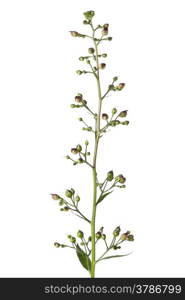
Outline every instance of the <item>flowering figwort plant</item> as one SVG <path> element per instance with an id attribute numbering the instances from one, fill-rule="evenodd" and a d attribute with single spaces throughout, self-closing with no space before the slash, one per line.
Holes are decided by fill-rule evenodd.
<path id="1" fill-rule="evenodd" d="M 125 256 L 129 254 L 112 255 L 110 256 L 106 255 L 111 251 L 120 249 L 123 242 L 134 240 L 134 236 L 128 231 L 121 233 L 121 229 L 118 225 L 113 231 L 110 244 L 102 226 L 96 233 L 95 227 L 96 223 L 96 211 L 98 206 L 107 196 L 113 192 L 114 188 L 125 188 L 125 184 L 126 178 L 121 174 L 115 176 L 113 171 L 109 171 L 102 182 L 98 181 L 97 166 L 97 161 L 98 147 L 100 140 L 109 129 L 118 125 L 128 125 L 129 121 L 123 120 L 127 115 L 127 109 L 120 112 L 113 108 L 110 116 L 106 113 L 102 112 L 102 108 L 103 102 L 108 94 L 112 92 L 120 91 L 125 87 L 125 83 L 116 83 L 119 77 L 114 77 L 104 94 L 102 94 L 100 79 L 100 72 L 106 68 L 106 63 L 98 61 L 99 59 L 108 57 L 106 53 L 100 54 L 98 46 L 105 41 L 111 41 L 113 38 L 108 36 L 109 30 L 109 24 L 94 26 L 92 19 L 95 15 L 94 11 L 88 11 L 84 13 L 85 20 L 82 22 L 91 28 L 92 35 L 81 34 L 76 31 L 69 31 L 73 37 L 88 38 L 94 44 L 88 50 L 88 55 L 79 57 L 80 61 L 87 63 L 88 70 L 78 70 L 75 72 L 79 75 L 90 73 L 94 78 L 97 84 L 98 98 L 98 109 L 96 113 L 91 109 L 81 93 L 77 94 L 74 99 L 75 103 L 71 104 L 71 108 L 85 108 L 90 114 L 95 123 L 94 127 L 89 126 L 80 116 L 79 121 L 84 125 L 82 129 L 87 131 L 93 134 L 95 139 L 92 161 L 88 160 L 91 155 L 89 151 L 89 143 L 86 139 L 84 147 L 79 144 L 71 149 L 71 153 L 75 156 L 66 155 L 66 159 L 72 161 L 73 165 L 82 164 L 86 165 L 92 170 L 93 182 L 93 190 L 92 213 L 91 219 L 84 215 L 79 207 L 80 197 L 72 188 L 66 190 L 64 198 L 56 194 L 51 194 L 52 198 L 58 201 L 62 211 L 71 211 L 77 216 L 88 222 L 91 228 L 91 234 L 88 238 L 80 229 L 75 236 L 68 235 L 69 243 L 68 245 L 56 242 L 55 245 L 57 248 L 62 247 L 68 247 L 74 249 L 83 267 L 89 271 L 91 278 L 95 277 L 95 267 L 98 262 L 106 259 Z M 100 240 L 105 244 L 105 250 L 100 257 L 96 257 L 96 248 Z M 101 123 L 101 118 L 105 123 L 102 127 Z M 100 30 L 99 38 L 97 35 Z"/>

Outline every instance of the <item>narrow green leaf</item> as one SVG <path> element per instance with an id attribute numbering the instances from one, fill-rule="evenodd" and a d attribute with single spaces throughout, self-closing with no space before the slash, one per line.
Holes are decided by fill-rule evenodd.
<path id="1" fill-rule="evenodd" d="M 101 259 L 102 260 L 113 258 L 122 257 L 130 255 L 132 253 L 127 253 L 129 254 L 120 255 L 108 256 Z"/>
<path id="2" fill-rule="evenodd" d="M 105 197 L 106 197 L 111 193 L 113 192 L 111 191 L 109 192 L 108 192 L 99 197 L 98 201 L 97 202 L 98 205 L 101 201 L 103 201 Z"/>
<path id="3" fill-rule="evenodd" d="M 80 262 L 85 269 L 90 272 L 91 268 L 91 261 L 87 254 L 82 250 L 78 244 L 77 245 L 76 250 L 77 257 L 78 257 Z"/>

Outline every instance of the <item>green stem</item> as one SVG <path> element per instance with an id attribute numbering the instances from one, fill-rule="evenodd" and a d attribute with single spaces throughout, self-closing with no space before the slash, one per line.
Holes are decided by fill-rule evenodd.
<path id="1" fill-rule="evenodd" d="M 97 173 L 96 166 L 98 147 L 100 135 L 100 123 L 101 109 L 102 101 L 101 90 L 100 81 L 99 68 L 98 49 L 96 41 L 94 39 L 95 31 L 93 27 L 93 25 L 91 25 L 93 32 L 93 38 L 95 50 L 97 73 L 96 79 L 97 83 L 98 95 L 98 109 L 96 121 L 95 140 L 94 152 L 93 161 L 93 204 L 92 208 L 91 229 L 92 246 L 91 261 L 91 278 L 95 278 L 95 274 L 96 254 L 95 228 L 96 222 L 96 211 L 97 191 Z"/>

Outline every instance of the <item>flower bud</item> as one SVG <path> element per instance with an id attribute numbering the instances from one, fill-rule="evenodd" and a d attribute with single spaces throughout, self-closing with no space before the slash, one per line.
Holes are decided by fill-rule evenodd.
<path id="1" fill-rule="evenodd" d="M 64 199 L 62 197 L 59 202 L 60 207 L 61 206 L 64 205 Z"/>
<path id="2" fill-rule="evenodd" d="M 99 239 L 103 236 L 102 235 L 100 231 L 99 230 L 96 234 L 96 238 Z"/>
<path id="3" fill-rule="evenodd" d="M 70 156 L 68 155 L 64 157 L 67 159 L 70 159 Z"/>
<path id="4" fill-rule="evenodd" d="M 105 63 L 101 63 L 99 66 L 100 69 L 105 69 L 106 65 Z"/>
<path id="5" fill-rule="evenodd" d="M 80 96 L 75 96 L 75 100 L 77 103 L 81 103 L 82 101 L 82 97 Z"/>
<path id="6" fill-rule="evenodd" d="M 83 23 L 84 25 L 88 25 L 90 23 L 86 20 L 84 20 Z"/>
<path id="7" fill-rule="evenodd" d="M 71 36 L 76 37 L 80 36 L 79 35 L 79 33 L 75 31 L 70 31 L 71 35 Z"/>
<path id="8" fill-rule="evenodd" d="M 58 248 L 61 246 L 58 242 L 55 242 L 54 245 L 57 249 Z"/>
<path id="9" fill-rule="evenodd" d="M 82 239 L 84 237 L 84 233 L 83 232 L 79 230 L 77 233 L 77 237 Z"/>
<path id="10" fill-rule="evenodd" d="M 80 61 L 84 61 L 84 57 L 82 56 L 80 57 L 79 58 Z"/>
<path id="11" fill-rule="evenodd" d="M 70 106 L 71 108 L 75 108 L 77 106 L 75 104 L 71 104 Z"/>
<path id="12" fill-rule="evenodd" d="M 113 171 L 109 171 L 107 174 L 107 179 L 108 181 L 112 181 L 114 177 L 114 175 Z"/>
<path id="13" fill-rule="evenodd" d="M 64 248 L 67 246 L 63 244 L 62 245 L 61 243 L 61 247 Z"/>
<path id="14" fill-rule="evenodd" d="M 59 195 L 57 194 L 50 194 L 53 200 L 60 200 L 61 199 Z"/>
<path id="15" fill-rule="evenodd" d="M 88 238 L 89 243 L 90 242 L 91 242 L 92 239 L 90 235 Z"/>
<path id="16" fill-rule="evenodd" d="M 81 70 L 77 70 L 76 72 L 79 76 L 80 75 L 83 73 Z"/>
<path id="17" fill-rule="evenodd" d="M 118 90 L 122 90 L 125 86 L 125 83 L 119 83 L 119 85 L 117 87 Z"/>
<path id="18" fill-rule="evenodd" d="M 88 51 L 89 54 L 94 54 L 95 50 L 94 48 L 89 48 Z"/>
<path id="19" fill-rule="evenodd" d="M 129 241 L 134 241 L 134 236 L 133 235 L 129 235 L 127 239 Z"/>
<path id="20" fill-rule="evenodd" d="M 106 239 L 106 235 L 104 234 L 102 234 L 102 239 L 105 240 Z"/>
<path id="21" fill-rule="evenodd" d="M 78 150 L 76 148 L 72 148 L 71 151 L 71 153 L 76 154 L 78 153 Z"/>
<path id="22" fill-rule="evenodd" d="M 104 120 L 108 120 L 109 116 L 108 118 L 108 115 L 105 113 L 102 114 L 102 119 Z"/>
<path id="23" fill-rule="evenodd" d="M 101 55 L 103 56 L 101 57 L 106 58 L 107 56 L 107 54 L 105 53 Z"/>
<path id="24" fill-rule="evenodd" d="M 83 119 L 81 117 L 77 120 L 82 121 L 83 121 Z"/>
<path id="25" fill-rule="evenodd" d="M 88 147 L 89 143 L 87 139 L 85 142 L 85 146 L 86 144 Z"/>
<path id="26" fill-rule="evenodd" d="M 114 245 L 113 248 L 113 250 L 117 250 L 121 248 L 122 247 L 118 246 Z"/>
<path id="27" fill-rule="evenodd" d="M 117 113 L 117 109 L 115 107 L 114 109 L 113 107 L 112 112 L 113 115 Z"/>
<path id="28" fill-rule="evenodd" d="M 125 121 L 120 124 L 124 125 L 129 125 L 129 121 Z"/>
<path id="29" fill-rule="evenodd" d="M 71 190 L 66 190 L 65 195 L 66 197 L 71 198 L 73 194 Z"/>
<path id="30" fill-rule="evenodd" d="M 80 197 L 77 195 L 74 200 L 77 202 L 81 201 L 80 200 Z"/>
<path id="31" fill-rule="evenodd" d="M 79 158 L 77 162 L 81 164 L 82 163 L 85 161 L 81 158 Z"/>
<path id="32" fill-rule="evenodd" d="M 125 183 L 126 179 L 121 173 L 120 175 L 119 175 L 115 177 L 115 181 L 119 182 L 120 183 Z"/>
<path id="33" fill-rule="evenodd" d="M 84 15 L 86 19 L 87 20 L 91 21 L 95 14 L 95 12 L 93 11 L 86 11 L 88 12 L 84 12 Z"/>
<path id="34" fill-rule="evenodd" d="M 127 115 L 127 110 L 123 111 L 121 111 L 119 115 L 119 117 L 126 117 Z"/>
<path id="35" fill-rule="evenodd" d="M 89 155 L 92 153 L 88 152 L 86 154 L 87 156 L 91 156 Z"/>
<path id="36" fill-rule="evenodd" d="M 72 236 L 71 235 L 67 235 L 68 239 L 71 239 Z"/>
<path id="37" fill-rule="evenodd" d="M 114 79 L 113 80 L 114 82 L 118 80 L 118 77 L 116 76 L 112 78 Z"/>
<path id="38" fill-rule="evenodd" d="M 76 238 L 72 236 L 71 235 L 70 241 L 71 243 L 75 243 L 76 242 Z"/>
<path id="39" fill-rule="evenodd" d="M 112 84 L 108 86 L 109 90 L 114 90 L 115 88 L 113 84 Z"/>
<path id="40" fill-rule="evenodd" d="M 112 37 L 108 37 L 107 39 L 108 41 L 112 41 Z"/>
<path id="41" fill-rule="evenodd" d="M 116 228 L 113 232 L 113 236 L 115 237 L 119 236 L 121 228 L 120 230 L 120 226 L 119 226 L 117 227 Z"/>
<path id="42" fill-rule="evenodd" d="M 82 150 L 82 146 L 79 144 L 76 146 L 77 152 L 81 152 Z"/>
<path id="43" fill-rule="evenodd" d="M 65 206 L 63 209 L 63 211 L 67 212 L 68 210 L 69 212 L 69 207 Z"/>

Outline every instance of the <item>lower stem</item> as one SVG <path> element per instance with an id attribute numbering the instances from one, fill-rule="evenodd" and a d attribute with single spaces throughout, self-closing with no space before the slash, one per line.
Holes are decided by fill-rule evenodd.
<path id="1" fill-rule="evenodd" d="M 93 171 L 93 207 L 92 211 L 91 228 L 91 241 L 92 245 L 91 262 L 91 278 L 94 278 L 95 276 L 95 269 L 96 259 L 95 242 L 95 227 L 96 211 L 96 207 L 97 191 L 96 174 L 96 169 L 94 166 Z"/>

